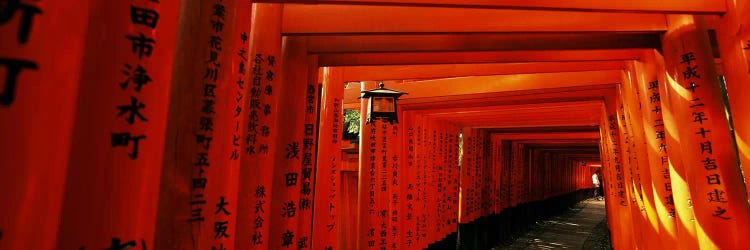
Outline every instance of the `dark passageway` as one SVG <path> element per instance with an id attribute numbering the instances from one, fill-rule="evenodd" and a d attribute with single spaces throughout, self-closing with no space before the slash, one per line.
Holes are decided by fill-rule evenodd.
<path id="1" fill-rule="evenodd" d="M 483 250 L 501 246 L 511 249 L 596 248 L 605 242 L 607 228 L 614 249 L 743 249 L 750 245 L 750 173 L 750 72 L 750 0 L 56 0 L 0 0 L 0 145 L 0 250 L 114 249 L 325 250 Z M 594 172 L 600 171 L 605 202 L 591 201 Z"/>

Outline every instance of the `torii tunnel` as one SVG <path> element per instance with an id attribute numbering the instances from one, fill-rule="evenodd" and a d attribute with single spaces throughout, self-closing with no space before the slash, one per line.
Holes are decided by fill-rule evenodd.
<path id="1" fill-rule="evenodd" d="M 0 249 L 311 249 L 315 250 L 386 249 L 488 249 L 541 218 L 591 197 L 593 172 L 600 171 L 613 249 L 747 249 L 750 245 L 750 208 L 747 167 L 750 157 L 750 102 L 743 93 L 750 93 L 750 0 L 630 0 L 624 1 L 492 0 L 181 0 L 1 0 L 0 9 L 0 167 Z M 359 96 L 382 82 L 386 88 L 408 93 L 395 102 L 397 122 L 367 121 L 369 99 Z M 360 111 L 359 136 L 349 134 L 355 125 L 343 123 L 350 110 Z"/>

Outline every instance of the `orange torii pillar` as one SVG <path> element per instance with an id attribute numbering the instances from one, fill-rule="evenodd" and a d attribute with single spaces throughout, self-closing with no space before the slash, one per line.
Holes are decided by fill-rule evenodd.
<path id="1" fill-rule="evenodd" d="M 240 139 L 242 147 L 241 151 L 242 155 L 239 173 L 240 182 L 238 194 L 240 198 L 237 204 L 237 209 L 242 212 L 237 214 L 237 234 L 242 236 L 235 238 L 237 249 L 269 249 L 269 244 L 271 237 L 269 231 L 273 223 L 271 206 L 273 186 L 275 154 L 277 150 L 285 150 L 280 146 L 275 144 L 275 138 L 280 132 L 276 130 L 278 107 L 277 89 L 281 86 L 281 80 L 276 76 L 281 70 L 281 20 L 282 4 L 253 4 L 250 36 L 251 44 L 247 65 L 248 75 L 245 85 L 247 89 L 245 111 L 245 122 L 239 125 L 245 130 Z"/>
<path id="2" fill-rule="evenodd" d="M 600 152 L 602 160 L 602 173 L 604 176 L 604 186 L 603 186 L 605 202 L 609 223 L 610 230 L 612 234 L 612 243 L 614 248 L 621 248 L 623 243 L 623 232 L 610 225 L 620 225 L 624 227 L 620 222 L 622 216 L 621 211 L 623 209 L 621 204 L 628 204 L 625 202 L 616 202 L 620 199 L 620 181 L 616 178 L 621 168 L 619 165 L 619 158 L 616 158 L 614 139 L 616 134 L 609 129 L 613 126 L 614 121 L 610 120 L 606 112 L 606 108 L 603 107 L 600 130 L 601 137 Z M 630 241 L 630 238 L 625 239 Z M 618 161 L 616 165 L 615 160 Z"/>
<path id="3" fill-rule="evenodd" d="M 424 130 L 423 136 L 424 138 L 424 153 L 425 183 L 425 212 L 426 221 L 424 221 L 425 229 L 424 248 L 438 240 L 437 231 L 438 231 L 437 222 L 438 216 L 437 209 L 435 209 L 438 198 L 437 185 L 437 178 L 435 162 L 435 140 L 433 132 L 436 126 L 435 120 L 427 117 L 423 126 Z"/>
<path id="4" fill-rule="evenodd" d="M 277 147 L 274 156 L 273 174 L 272 178 L 273 186 L 271 196 L 269 200 L 270 216 L 270 230 L 267 238 L 271 249 L 309 248 L 310 242 L 313 179 L 314 175 L 314 152 L 316 135 L 317 80 L 317 65 L 316 58 L 307 55 L 306 39 L 296 37 L 282 37 L 281 74 L 272 76 L 281 83 L 272 91 L 285 98 L 279 98 L 276 111 L 278 120 L 274 129 L 277 133 L 271 147 Z M 313 70 L 311 65 L 315 65 Z"/>
<path id="5" fill-rule="evenodd" d="M 664 61 L 661 54 L 654 52 L 654 65 L 656 69 L 659 88 L 659 94 L 661 101 L 661 109 L 652 109 L 653 112 L 660 112 L 662 115 L 662 120 L 654 119 L 654 126 L 664 128 L 666 138 L 665 143 L 659 143 L 659 148 L 660 152 L 666 152 L 668 158 L 669 172 L 661 174 L 669 175 L 677 220 L 677 232 L 676 236 L 679 248 L 690 249 L 698 249 L 699 247 L 695 224 L 695 219 L 691 196 L 688 185 L 687 178 L 687 167 L 682 157 L 682 150 L 680 138 L 680 129 L 682 125 L 672 107 L 671 100 L 673 95 L 678 95 L 674 88 L 682 88 L 670 81 L 664 69 Z M 670 199 L 665 199 L 666 203 Z"/>
<path id="6" fill-rule="evenodd" d="M 679 135 L 686 166 L 688 166 L 686 178 L 690 188 L 695 213 L 697 234 L 701 248 L 715 248 L 730 249 L 741 248 L 746 245 L 748 240 L 745 236 L 750 234 L 750 210 L 730 132 L 720 91 L 718 77 L 713 62 L 707 31 L 702 20 L 690 15 L 669 15 L 668 20 L 669 29 L 663 41 L 666 65 L 670 84 L 680 85 L 674 88 L 677 94 L 670 97 L 671 107 L 676 116 L 678 123 L 682 124 Z"/>
<path id="7" fill-rule="evenodd" d="M 509 168 L 510 168 L 509 175 L 510 173 L 510 202 L 509 207 L 515 207 L 521 204 L 520 197 L 520 188 L 519 175 L 522 170 L 521 166 L 522 162 L 522 157 L 523 145 L 516 142 L 511 142 L 511 160 Z M 555 195 L 559 192 L 559 179 L 557 179 L 555 183 L 557 187 Z M 560 176 L 559 175 L 560 168 L 555 168 L 556 175 Z"/>
<path id="8" fill-rule="evenodd" d="M 390 125 L 379 120 L 375 120 L 368 123 L 367 119 L 369 99 L 361 99 L 360 113 L 362 116 L 360 120 L 359 180 L 359 189 L 357 224 L 358 237 L 357 242 L 357 249 L 379 249 L 387 247 L 387 220 L 384 213 L 387 213 L 388 206 L 387 199 L 388 190 L 387 186 L 383 187 L 380 182 L 382 177 L 380 173 L 388 152 L 386 144 L 387 140 L 384 143 L 382 133 L 388 133 Z M 361 86 L 362 91 L 369 90 L 376 87 L 375 82 L 364 82 Z"/>
<path id="9" fill-rule="evenodd" d="M 640 72 L 636 71 L 636 66 L 634 62 L 629 62 L 627 66 L 627 70 L 623 77 L 622 90 L 623 101 L 628 124 L 627 128 L 631 136 L 630 150 L 631 159 L 635 166 L 633 170 L 635 175 L 636 190 L 640 192 L 636 197 L 641 202 L 640 204 L 645 221 L 643 221 L 644 234 L 644 246 L 648 249 L 654 249 L 663 248 L 660 239 L 660 223 L 659 216 L 656 211 L 650 164 L 647 152 L 643 121 L 641 111 L 642 107 L 639 86 L 647 84 L 638 76 Z"/>
<path id="10" fill-rule="evenodd" d="M 162 161 L 174 57 L 179 3 L 132 0 L 112 2 L 91 1 L 90 13 L 80 13 L 91 17 L 86 38 L 86 44 L 107 44 L 111 46 L 91 46 L 84 53 L 77 103 L 74 119 L 73 136 L 73 146 L 70 152 L 64 196 L 56 249 L 99 249 L 125 244 L 142 249 L 154 245 L 157 203 Z"/>
<path id="11" fill-rule="evenodd" d="M 463 154 L 460 179 L 461 192 L 460 209 L 460 223 L 469 223 L 480 217 L 481 189 L 480 185 L 481 175 L 479 161 L 480 153 L 479 155 L 478 130 L 466 127 L 462 129 L 463 141 L 464 139 L 462 148 Z"/>
<path id="12" fill-rule="evenodd" d="M 427 232 L 427 226 L 428 216 L 426 212 L 428 207 L 427 198 L 427 189 L 426 176 L 427 172 L 426 161 L 426 156 L 429 152 L 425 138 L 426 130 L 425 126 L 427 119 L 422 115 L 417 115 L 415 118 L 415 147 L 416 172 L 415 176 L 416 180 L 416 215 L 417 219 L 414 232 L 415 236 L 416 248 L 420 249 L 424 248 L 429 244 L 426 238 Z"/>
<path id="13" fill-rule="evenodd" d="M 600 151 L 601 167 L 600 175 L 602 175 L 602 195 L 605 201 L 605 208 L 608 219 L 612 223 L 618 223 L 619 216 L 614 213 L 617 208 L 613 203 L 617 198 L 615 193 L 616 187 L 612 182 L 615 182 L 614 173 L 615 172 L 613 160 L 614 156 L 611 149 L 612 145 L 610 133 L 607 126 L 609 122 L 606 112 L 606 108 L 602 107 L 599 130 L 600 137 L 599 150 Z M 615 239 L 617 236 L 613 233 L 620 233 L 611 230 L 613 247 L 616 247 L 620 244 L 619 239 Z M 590 178 L 587 182 L 591 182 Z"/>
<path id="14" fill-rule="evenodd" d="M 647 224 L 646 220 L 648 215 L 640 208 L 644 206 L 641 197 L 640 179 L 638 177 L 638 161 L 634 147 L 635 137 L 631 129 L 630 118 L 628 111 L 624 94 L 624 87 L 620 86 L 617 101 L 617 105 L 619 108 L 617 112 L 620 124 L 621 140 L 623 143 L 620 145 L 624 159 L 623 165 L 625 168 L 625 186 L 631 202 L 630 210 L 632 214 L 632 221 L 635 232 L 635 242 L 637 247 L 644 248 L 649 244 L 646 238 L 650 232 L 646 231 Z M 624 76 L 623 82 L 628 81 Z"/>
<path id="15" fill-rule="evenodd" d="M 64 1 L 46 1 L 42 3 L 30 1 L 14 5 L 5 0 L 3 6 L 3 17 L 0 22 L 0 72 L 0 149 L 0 200 L 4 201 L 0 209 L 0 249 L 54 249 L 58 230 L 72 134 L 83 59 L 90 5 L 89 1 L 79 1 L 74 4 Z M 114 87 L 119 81 L 103 84 Z M 109 14 L 128 12 L 124 9 Z M 95 17 L 92 22 L 105 22 Z M 129 52 L 130 47 L 118 48 Z M 29 16 L 28 21 L 24 22 L 24 16 Z M 123 34 L 116 36 L 124 40 Z M 106 33 L 114 37 L 115 33 Z"/>
<path id="16" fill-rule="evenodd" d="M 241 35 L 235 27 L 236 1 L 206 0 L 193 2 L 183 8 L 179 34 L 173 74 L 173 83 L 170 98 L 164 154 L 160 185 L 154 248 L 234 248 L 236 215 L 240 212 L 236 208 L 239 159 L 237 141 L 233 140 L 242 113 L 235 108 L 241 105 L 235 98 L 244 90 L 237 84 L 236 59 L 237 46 L 248 46 L 241 42 Z"/>
<path id="17" fill-rule="evenodd" d="M 539 149 L 533 149 L 530 154 L 529 173 L 529 179 L 530 201 L 534 202 L 535 201 L 539 201 L 540 199 L 538 196 L 539 190 L 542 186 L 538 183 L 538 179 L 541 175 L 539 174 L 539 170 L 541 162 L 539 159 L 541 154 Z"/>
<path id="18" fill-rule="evenodd" d="M 640 209 L 642 203 L 640 200 L 639 191 L 637 187 L 641 184 L 637 182 L 634 171 L 636 163 L 631 155 L 635 152 L 631 151 L 633 141 L 632 134 L 629 130 L 629 119 L 625 112 L 625 106 L 622 93 L 623 89 L 621 86 L 618 86 L 618 95 L 616 100 L 617 106 L 617 119 L 619 126 L 620 143 L 619 148 L 622 156 L 621 163 L 623 170 L 624 187 L 627 194 L 626 195 L 630 203 L 629 207 L 631 214 L 631 226 L 634 232 L 634 243 L 636 248 L 644 248 L 643 244 L 645 244 L 644 234 L 646 233 L 644 229 L 645 220 L 645 216 Z"/>
<path id="19" fill-rule="evenodd" d="M 431 222 L 433 223 L 434 227 L 433 243 L 441 240 L 444 236 L 446 232 L 444 225 L 444 214 L 445 210 L 443 208 L 445 195 L 441 188 L 446 184 L 444 183 L 443 164 L 442 139 L 441 136 L 442 122 L 435 121 L 431 131 L 432 143 L 432 148 L 431 161 L 434 176 L 433 183 L 434 183 L 433 190 L 434 194 L 433 198 L 434 218 Z"/>
<path id="20" fill-rule="evenodd" d="M 446 210 L 447 215 L 445 219 L 449 221 L 448 224 L 449 233 L 457 232 L 458 228 L 458 216 L 460 181 L 460 169 L 458 163 L 459 152 L 458 151 L 459 136 L 460 130 L 455 124 L 448 124 L 446 133 L 449 140 L 446 146 L 450 148 L 447 150 L 448 160 L 445 167 L 449 168 L 448 173 L 448 189 L 443 193 L 447 193 L 448 200 L 449 204 Z"/>
<path id="21" fill-rule="evenodd" d="M 314 215 L 311 250 L 324 250 L 345 249 L 344 245 L 339 245 L 339 231 L 344 230 L 338 219 L 340 206 L 345 206 L 339 201 L 341 196 L 341 190 L 340 170 L 342 169 L 341 148 L 342 135 L 346 128 L 342 127 L 343 117 L 343 106 L 344 86 L 341 70 L 336 68 L 323 67 L 320 72 L 322 79 L 322 85 L 319 129 L 318 134 L 320 138 L 317 145 L 317 167 L 315 176 L 315 199 L 313 203 Z"/>
<path id="22" fill-rule="evenodd" d="M 401 168 L 401 185 L 400 189 L 401 193 L 404 197 L 404 201 L 401 205 L 401 225 L 402 235 L 400 239 L 400 245 L 402 249 L 415 249 L 417 245 L 417 225 L 421 209 L 418 208 L 419 193 L 421 178 L 418 174 L 419 161 L 416 154 L 418 142 L 417 133 L 418 126 L 417 115 L 411 111 L 404 111 L 403 114 L 402 128 L 405 130 L 402 142 L 402 154 L 403 164 Z"/>
<path id="23" fill-rule="evenodd" d="M 643 57 L 644 62 L 635 62 L 635 73 L 639 83 L 635 86 L 639 97 L 641 122 L 643 131 L 643 137 L 640 141 L 644 143 L 647 160 L 646 171 L 642 175 L 649 175 L 649 185 L 653 196 L 652 202 L 658 219 L 659 240 L 662 247 L 674 246 L 679 243 L 676 240 L 676 218 L 677 214 L 675 208 L 670 175 L 670 170 L 666 147 L 666 134 L 662 114 L 661 98 L 659 92 L 659 82 L 656 71 L 656 67 L 652 50 Z"/>
<path id="24" fill-rule="evenodd" d="M 235 248 L 240 249 L 244 246 L 248 246 L 251 241 L 250 237 L 236 237 L 242 235 L 249 235 L 247 229 L 239 230 L 240 225 L 247 225 L 253 222 L 248 216 L 253 214 L 248 210 L 241 210 L 239 206 L 239 200 L 247 200 L 247 196 L 240 195 L 240 184 L 248 180 L 240 177 L 240 173 L 242 170 L 242 160 L 248 156 L 245 155 L 243 139 L 247 132 L 247 127 L 243 126 L 249 119 L 249 96 L 252 88 L 249 87 L 249 82 L 251 71 L 249 65 L 253 58 L 250 53 L 251 37 L 252 5 L 252 1 L 245 1 L 241 0 L 236 2 L 235 13 L 235 24 L 230 39 L 234 41 L 231 55 L 232 59 L 231 65 L 232 73 L 229 82 L 234 88 L 236 92 L 233 99 L 229 103 L 229 107 L 233 108 L 232 121 L 236 124 L 231 131 L 231 135 L 225 134 L 226 137 L 231 137 L 231 152 L 228 157 L 234 161 L 228 166 L 239 167 L 239 170 L 235 170 L 230 173 L 234 176 L 238 176 L 240 178 L 232 179 L 238 181 L 231 193 L 233 203 L 232 207 L 236 208 L 235 219 L 235 229 L 232 233 L 235 235 L 233 241 Z M 244 221 L 239 220 L 242 214 Z"/>
<path id="25" fill-rule="evenodd" d="M 318 109 L 320 98 L 321 82 L 319 82 L 319 74 L 318 59 L 317 55 L 309 55 L 307 62 L 307 78 L 304 98 L 305 102 L 304 109 L 304 136 L 302 142 L 302 166 L 301 170 L 302 183 L 301 183 L 299 204 L 303 208 L 300 212 L 297 247 L 300 249 L 309 248 L 313 239 L 312 237 L 314 194 L 315 169 L 317 157 L 316 151 L 317 147 L 319 124 Z M 305 242 L 305 238 L 309 239 Z"/>
<path id="26" fill-rule="evenodd" d="M 437 195 L 438 204 L 437 208 L 438 216 L 436 219 L 440 234 L 437 240 L 442 240 L 456 231 L 458 222 L 457 218 L 458 212 L 458 198 L 457 200 L 458 181 L 457 156 L 458 158 L 457 148 L 458 128 L 451 123 L 444 121 L 438 121 L 436 130 L 438 139 L 436 152 L 437 156 Z"/>
<path id="27" fill-rule="evenodd" d="M 473 162 L 473 155 L 470 154 L 471 150 L 471 142 L 473 138 L 470 133 L 470 128 L 462 128 L 462 153 L 461 168 L 459 178 L 460 185 L 459 206 L 459 223 L 468 223 L 470 222 L 469 218 L 473 209 L 471 205 L 471 201 L 473 198 L 473 191 L 471 191 L 472 187 L 471 183 L 473 183 L 473 169 L 470 167 Z"/>
<path id="28" fill-rule="evenodd" d="M 621 138 L 620 128 L 618 124 L 619 116 L 617 112 L 617 108 L 615 96 L 609 95 L 605 104 L 605 109 L 603 123 L 601 127 L 604 131 L 603 136 L 607 137 L 607 151 L 601 153 L 609 155 L 609 160 L 607 166 L 610 178 L 608 182 L 613 183 L 611 192 L 615 194 L 612 196 L 608 196 L 607 203 L 612 203 L 610 214 L 617 226 L 610 224 L 610 230 L 613 235 L 613 243 L 615 248 L 626 249 L 635 249 L 634 242 L 637 238 L 631 233 L 637 229 L 632 227 L 637 223 L 631 219 L 631 207 L 629 186 L 627 183 L 629 180 L 625 174 L 627 170 L 623 163 L 627 160 L 623 157 L 621 146 L 624 142 Z"/>
<path id="29" fill-rule="evenodd" d="M 492 213 L 497 214 L 501 212 L 502 208 L 501 206 L 502 202 L 503 192 L 501 192 L 502 164 L 502 147 L 499 138 L 496 138 L 492 135 L 489 140 L 490 154 L 490 163 L 492 167 L 492 171 L 491 176 L 493 184 L 492 187 L 492 204 L 493 206 Z"/>
<path id="30" fill-rule="evenodd" d="M 502 209 L 511 208 L 511 198 L 512 194 L 511 187 L 511 176 L 512 151 L 512 145 L 510 141 L 502 140 L 498 140 L 498 142 L 501 146 L 502 154 L 503 158 L 501 158 L 502 162 L 501 179 L 501 193 L 503 193 L 503 197 L 501 205 Z M 550 187 L 552 184 L 550 182 Z"/>
<path id="31" fill-rule="evenodd" d="M 728 1 L 728 12 L 722 18 L 716 30 L 723 68 L 726 81 L 726 85 L 730 109 L 734 126 L 734 132 L 735 138 L 739 152 L 739 159 L 744 170 L 744 178 L 746 190 L 750 190 L 750 145 L 750 114 L 750 103 L 745 98 L 744 93 L 750 92 L 750 56 L 750 14 L 750 2 L 746 1 Z"/>
<path id="32" fill-rule="evenodd" d="M 402 249 L 400 245 L 400 237 L 403 237 L 401 209 L 401 204 L 405 199 L 401 191 L 401 187 L 403 184 L 401 176 L 402 172 L 403 161 L 402 138 L 404 136 L 402 131 L 403 125 L 395 122 L 392 124 L 382 123 L 387 126 L 380 126 L 385 130 L 381 136 L 386 140 L 382 151 L 386 151 L 383 157 L 383 164 L 381 170 L 382 179 L 380 184 L 381 188 L 385 187 L 389 191 L 386 195 L 387 209 L 386 220 L 388 221 L 386 230 L 387 238 L 387 248 L 394 250 Z M 403 112 L 399 109 L 398 114 L 399 121 L 403 121 Z"/>

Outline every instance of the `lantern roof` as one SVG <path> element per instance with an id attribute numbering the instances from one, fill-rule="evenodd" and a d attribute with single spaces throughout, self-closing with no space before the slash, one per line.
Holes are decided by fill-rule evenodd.
<path id="1" fill-rule="evenodd" d="M 369 98 L 373 96 L 392 96 L 398 99 L 401 95 L 408 94 L 408 93 L 390 89 L 384 88 L 384 83 L 381 82 L 379 85 L 379 88 L 371 89 L 372 90 L 361 91 L 362 95 L 360 98 Z"/>

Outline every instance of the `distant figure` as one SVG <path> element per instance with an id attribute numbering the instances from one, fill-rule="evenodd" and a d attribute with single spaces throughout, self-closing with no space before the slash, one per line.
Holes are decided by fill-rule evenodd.
<path id="1" fill-rule="evenodd" d="M 593 198 L 597 200 L 600 200 L 604 198 L 600 196 L 599 195 L 599 190 L 601 186 L 600 176 L 599 175 L 600 171 L 598 170 L 596 170 L 594 174 L 592 176 L 592 182 L 594 186 L 593 194 Z"/>

